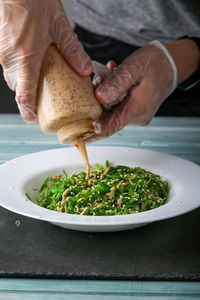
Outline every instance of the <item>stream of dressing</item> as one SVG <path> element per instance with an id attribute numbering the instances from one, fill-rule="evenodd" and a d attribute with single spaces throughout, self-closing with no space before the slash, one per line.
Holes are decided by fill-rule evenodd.
<path id="1" fill-rule="evenodd" d="M 89 162 L 86 148 L 85 143 L 82 137 L 80 137 L 75 140 L 75 145 L 79 151 L 82 158 L 85 163 L 87 168 L 87 173 L 86 171 L 87 177 L 85 178 L 89 179 L 90 175 L 90 166 Z"/>

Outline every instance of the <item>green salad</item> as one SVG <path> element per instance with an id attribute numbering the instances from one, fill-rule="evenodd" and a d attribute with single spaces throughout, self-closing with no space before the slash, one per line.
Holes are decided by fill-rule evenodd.
<path id="1" fill-rule="evenodd" d="M 111 166 L 108 160 L 105 168 L 99 164 L 95 164 L 95 168 L 91 168 L 90 177 L 88 180 L 85 172 L 81 172 L 77 174 L 68 175 L 64 170 L 63 175 L 59 175 L 54 177 L 47 177 L 39 192 L 37 199 L 37 203 L 41 206 L 45 208 L 69 214 L 73 214 L 95 216 L 108 216 L 115 215 L 132 214 L 145 211 L 156 208 L 166 203 L 169 188 L 167 182 L 161 180 L 160 176 L 145 170 L 138 167 L 133 168 L 121 165 L 115 166 Z"/>

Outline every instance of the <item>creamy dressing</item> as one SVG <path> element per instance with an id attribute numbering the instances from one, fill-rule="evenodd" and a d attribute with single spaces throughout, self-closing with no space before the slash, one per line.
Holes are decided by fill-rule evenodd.
<path id="1" fill-rule="evenodd" d="M 79 151 L 82 158 L 85 163 L 87 168 L 87 173 L 86 171 L 87 177 L 88 180 L 90 176 L 90 166 L 88 158 L 88 156 L 86 148 L 85 143 L 82 137 L 80 137 L 75 140 L 75 145 Z"/>

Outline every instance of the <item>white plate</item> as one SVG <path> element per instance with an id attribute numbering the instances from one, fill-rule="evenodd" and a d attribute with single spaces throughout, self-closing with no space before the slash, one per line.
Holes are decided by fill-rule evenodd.
<path id="1" fill-rule="evenodd" d="M 54 176 L 60 174 L 64 168 L 69 173 L 78 172 L 86 169 L 79 154 L 75 148 L 66 148 L 44 151 L 22 156 L 7 162 L 0 166 L 0 205 L 16 213 L 37 219 L 47 221 L 56 225 L 66 228 L 84 231 L 118 231 L 128 229 L 132 229 L 152 222 L 177 216 L 192 210 L 200 206 L 200 167 L 192 162 L 173 156 L 157 152 L 140 149 L 121 147 L 103 147 L 87 146 L 90 164 L 98 163 L 104 165 L 106 158 L 114 165 L 120 164 L 135 167 L 139 166 L 160 175 L 162 179 L 167 180 L 170 184 L 169 198 L 166 204 L 158 208 L 144 212 L 129 215 L 107 216 L 95 216 L 73 215 L 52 211 L 41 207 L 25 198 L 25 193 L 29 193 L 33 200 L 36 198 L 38 192 L 32 189 L 40 188 L 44 180 L 48 176 Z"/>

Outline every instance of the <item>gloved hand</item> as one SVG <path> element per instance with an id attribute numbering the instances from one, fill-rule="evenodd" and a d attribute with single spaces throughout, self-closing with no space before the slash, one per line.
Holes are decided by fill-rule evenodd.
<path id="1" fill-rule="evenodd" d="M 2 0 L 0 3 L 0 62 L 3 66 L 4 76 L 7 83 L 11 89 L 16 91 L 16 99 L 21 115 L 27 123 L 37 123 L 36 108 L 36 95 L 40 69 L 44 54 L 48 46 L 52 43 L 59 46 L 59 49 L 70 66 L 79 74 L 83 76 L 89 75 L 92 71 L 92 66 L 89 58 L 78 41 L 76 35 L 73 33 L 66 16 L 61 0 Z"/>
<path id="2" fill-rule="evenodd" d="M 130 123 L 145 125 L 149 123 L 161 104 L 169 94 L 173 92 L 177 85 L 177 73 L 176 66 L 172 57 L 166 48 L 158 41 L 153 41 L 152 43 L 134 52 L 117 67 L 96 89 L 95 93 L 97 98 L 101 104 L 107 104 L 117 100 L 124 92 L 128 91 L 127 97 L 118 105 L 112 108 L 110 112 L 104 112 L 98 121 L 101 123 L 101 133 L 93 135 L 88 141 L 92 141 L 99 138 L 109 136 L 121 129 L 125 126 Z M 101 76 L 96 81 L 101 81 Z"/>

